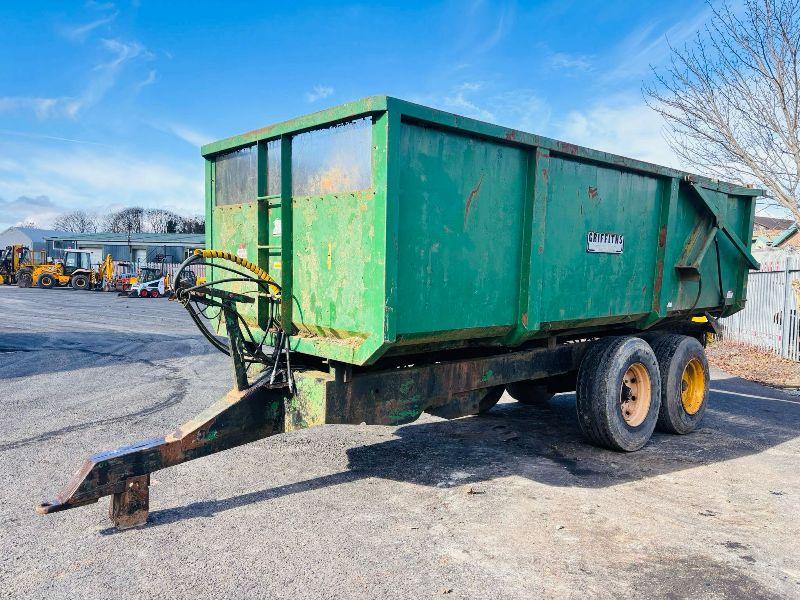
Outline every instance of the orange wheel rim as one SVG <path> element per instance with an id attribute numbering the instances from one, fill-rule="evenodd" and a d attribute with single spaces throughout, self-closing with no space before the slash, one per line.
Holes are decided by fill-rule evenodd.
<path id="1" fill-rule="evenodd" d="M 623 377 L 623 381 L 620 390 L 620 406 L 623 418 L 628 425 L 632 427 L 639 426 L 646 418 L 649 412 L 652 399 L 651 379 L 645 366 L 640 363 L 635 363 L 628 368 Z"/>

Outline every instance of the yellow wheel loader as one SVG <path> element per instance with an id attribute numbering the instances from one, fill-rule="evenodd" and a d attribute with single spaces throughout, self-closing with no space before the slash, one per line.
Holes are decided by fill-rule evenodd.
<path id="1" fill-rule="evenodd" d="M 16 284 L 20 287 L 31 287 L 28 277 L 31 269 L 43 265 L 47 264 L 46 257 L 46 252 L 43 250 L 31 250 L 27 246 L 21 245 L 10 245 L 4 249 L 0 249 L 0 285 L 5 284 Z"/>
<path id="2" fill-rule="evenodd" d="M 41 288 L 63 287 L 69 286 L 77 290 L 110 290 L 113 286 L 113 264 L 111 255 L 107 255 L 104 260 L 95 270 L 91 265 L 91 253 L 87 251 L 75 250 L 65 250 L 63 262 L 28 267 L 24 273 L 21 269 L 19 277 L 24 277 L 29 286 L 37 286 Z"/>

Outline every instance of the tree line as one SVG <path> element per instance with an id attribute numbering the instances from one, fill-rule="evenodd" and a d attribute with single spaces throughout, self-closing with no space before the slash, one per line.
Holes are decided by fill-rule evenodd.
<path id="1" fill-rule="evenodd" d="M 62 214 L 53 220 L 53 228 L 60 230 L 78 233 L 167 233 L 200 234 L 205 232 L 205 220 L 203 216 L 186 217 L 165 209 L 153 209 L 138 207 L 130 207 L 104 215 L 77 210 Z"/>

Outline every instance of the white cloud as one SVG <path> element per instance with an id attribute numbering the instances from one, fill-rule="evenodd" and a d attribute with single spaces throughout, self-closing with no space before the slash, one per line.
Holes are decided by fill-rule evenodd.
<path id="1" fill-rule="evenodd" d="M 117 39 L 102 39 L 101 45 L 112 54 L 111 61 L 98 64 L 92 68 L 88 82 L 79 95 L 75 96 L 30 97 L 14 96 L 0 97 L 0 113 L 33 112 L 38 119 L 45 119 L 63 117 L 74 119 L 83 111 L 101 101 L 116 84 L 119 76 L 126 64 L 137 59 L 150 60 L 154 55 L 138 42 L 123 42 Z"/>
<path id="2" fill-rule="evenodd" d="M 616 95 L 583 109 L 559 113 L 533 89 L 520 89 L 491 93 L 484 84 L 477 82 L 464 82 L 449 93 L 439 96 L 419 96 L 412 100 L 466 116 L 608 152 L 676 168 L 682 168 L 681 163 L 664 136 L 665 122 L 637 95 Z"/>
<path id="3" fill-rule="evenodd" d="M 308 102 L 312 103 L 317 101 L 328 97 L 332 95 L 335 91 L 333 87 L 321 85 L 315 85 L 312 91 L 306 93 L 305 95 Z"/>
<path id="4" fill-rule="evenodd" d="M 9 227 L 26 223 L 32 223 L 41 227 L 48 227 L 54 218 L 64 211 L 64 207 L 59 207 L 46 196 L 20 196 L 13 200 L 6 200 L 0 196 L 0 231 Z"/>
<path id="5" fill-rule="evenodd" d="M 170 133 L 193 146 L 198 147 L 210 142 L 214 140 L 214 136 L 196 130 L 178 123 L 154 123 L 153 126 L 157 129 Z"/>
<path id="6" fill-rule="evenodd" d="M 515 13 L 516 9 L 514 1 L 488 3 L 477 0 L 465 9 L 461 3 L 454 3 L 453 7 L 456 12 L 452 17 L 454 32 L 453 36 L 456 40 L 454 45 L 455 53 L 461 61 L 467 56 L 475 56 L 483 54 L 492 49 L 504 40 L 515 24 Z"/>
<path id="7" fill-rule="evenodd" d="M 486 93 L 482 82 L 464 82 L 443 96 L 431 96 L 416 98 L 416 101 L 469 117 L 487 121 L 527 131 L 541 132 L 549 123 L 551 116 L 551 110 L 548 104 L 539 98 L 534 90 L 522 89 L 491 93 Z"/>
<path id="8" fill-rule="evenodd" d="M 60 31 L 63 36 L 69 40 L 81 42 L 85 40 L 92 31 L 103 25 L 110 23 L 116 19 L 118 15 L 118 11 L 114 11 L 113 13 L 107 16 L 99 18 L 87 23 L 78 25 L 66 25 L 61 27 Z M 113 8 L 113 5 L 106 5 L 101 8 Z"/>
<path id="9" fill-rule="evenodd" d="M 504 4 L 500 7 L 493 29 L 490 34 L 474 49 L 478 53 L 484 53 L 496 46 L 507 34 L 510 30 L 513 24 L 514 18 L 514 3 Z"/>
<path id="10" fill-rule="evenodd" d="M 663 134 L 665 124 L 659 115 L 641 101 L 636 101 L 631 98 L 621 98 L 601 103 L 587 109 L 568 113 L 565 118 L 555 125 L 555 137 L 562 140 L 604 151 L 667 166 L 681 168 L 680 161 L 670 147 Z"/>
<path id="11" fill-rule="evenodd" d="M 572 71 L 579 71 L 583 72 L 592 70 L 592 63 L 589 57 L 582 55 L 573 55 L 561 52 L 557 52 L 550 55 L 548 59 L 548 64 L 553 70 Z"/>
<path id="12" fill-rule="evenodd" d="M 157 73 L 155 69 L 151 69 L 145 79 L 135 84 L 134 88 L 137 93 L 142 89 L 156 82 L 157 78 Z"/>
<path id="13" fill-rule="evenodd" d="M 442 103 L 445 108 L 452 110 L 465 116 L 491 121 L 495 121 L 495 114 L 491 111 L 478 105 L 474 99 L 468 97 L 473 93 L 478 92 L 484 86 L 478 82 L 467 82 L 459 85 L 448 95 L 444 97 Z"/>
<path id="14" fill-rule="evenodd" d="M 631 77 L 639 77 L 649 71 L 651 65 L 660 64 L 670 54 L 670 45 L 679 46 L 686 42 L 689 38 L 694 37 L 712 15 L 712 9 L 708 7 L 688 18 L 674 23 L 667 29 L 660 28 L 657 23 L 648 23 L 631 32 L 618 46 L 615 53 L 618 59 L 615 65 L 604 74 L 603 81 L 608 83 Z"/>
<path id="15" fill-rule="evenodd" d="M 15 156 L 18 164 L 0 165 L 8 167 L 0 178 L 0 198 L 28 198 L 47 197 L 51 202 L 51 208 L 47 210 L 42 207 L 30 211 L 40 213 L 35 220 L 39 225 L 48 226 L 55 214 L 69 210 L 106 211 L 110 205 L 132 205 L 167 208 L 183 214 L 196 214 L 204 211 L 204 174 L 202 161 L 181 161 L 155 155 L 144 158 L 119 150 L 87 146 L 81 146 L 69 152 L 64 152 L 62 147 L 45 147 L 16 143 L 0 143 L 0 156 Z M 26 217 L 23 204 L 17 202 L 13 215 L 0 203 L 0 225 L 12 224 Z"/>
<path id="16" fill-rule="evenodd" d="M 81 106 L 81 100 L 71 97 L 55 97 L 57 98 L 37 97 L 5 96 L 7 97 L 0 97 L 0 113 L 13 113 L 30 111 L 39 119 L 45 119 L 66 116 L 64 117 L 74 118 Z"/>

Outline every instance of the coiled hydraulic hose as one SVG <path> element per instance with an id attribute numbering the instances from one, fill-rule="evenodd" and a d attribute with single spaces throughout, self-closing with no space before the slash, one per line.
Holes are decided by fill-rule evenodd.
<path id="1" fill-rule="evenodd" d="M 255 264 L 232 253 L 226 251 L 209 249 L 195 249 L 193 254 L 207 259 L 216 258 L 227 260 L 235 263 L 254 273 L 257 277 L 267 282 L 270 287 L 276 289 L 279 294 L 281 288 L 267 272 Z"/>
<path id="2" fill-rule="evenodd" d="M 256 339 L 247 322 L 237 309 L 236 313 L 245 341 L 244 362 L 259 362 L 274 366 L 288 338 L 283 331 L 278 318 L 278 310 L 281 300 L 281 286 L 262 269 L 253 263 L 227 251 L 207 249 L 197 250 L 182 263 L 175 274 L 173 298 L 183 304 L 200 330 L 213 346 L 226 354 L 230 354 L 230 346 L 216 335 L 209 326 L 215 320 L 218 324 L 214 329 L 219 329 L 219 320 L 222 316 L 222 306 L 214 289 L 224 291 L 233 282 L 240 286 L 251 284 L 253 288 L 237 292 L 243 295 L 258 295 L 267 300 L 260 339 Z M 200 267 L 214 270 L 224 275 L 219 279 L 209 280 L 199 283 L 195 272 L 189 267 Z M 269 336 L 277 343 L 270 351 L 265 345 Z M 208 310 L 219 309 L 214 315 L 209 315 Z M 240 265 L 244 270 L 233 268 Z"/>

